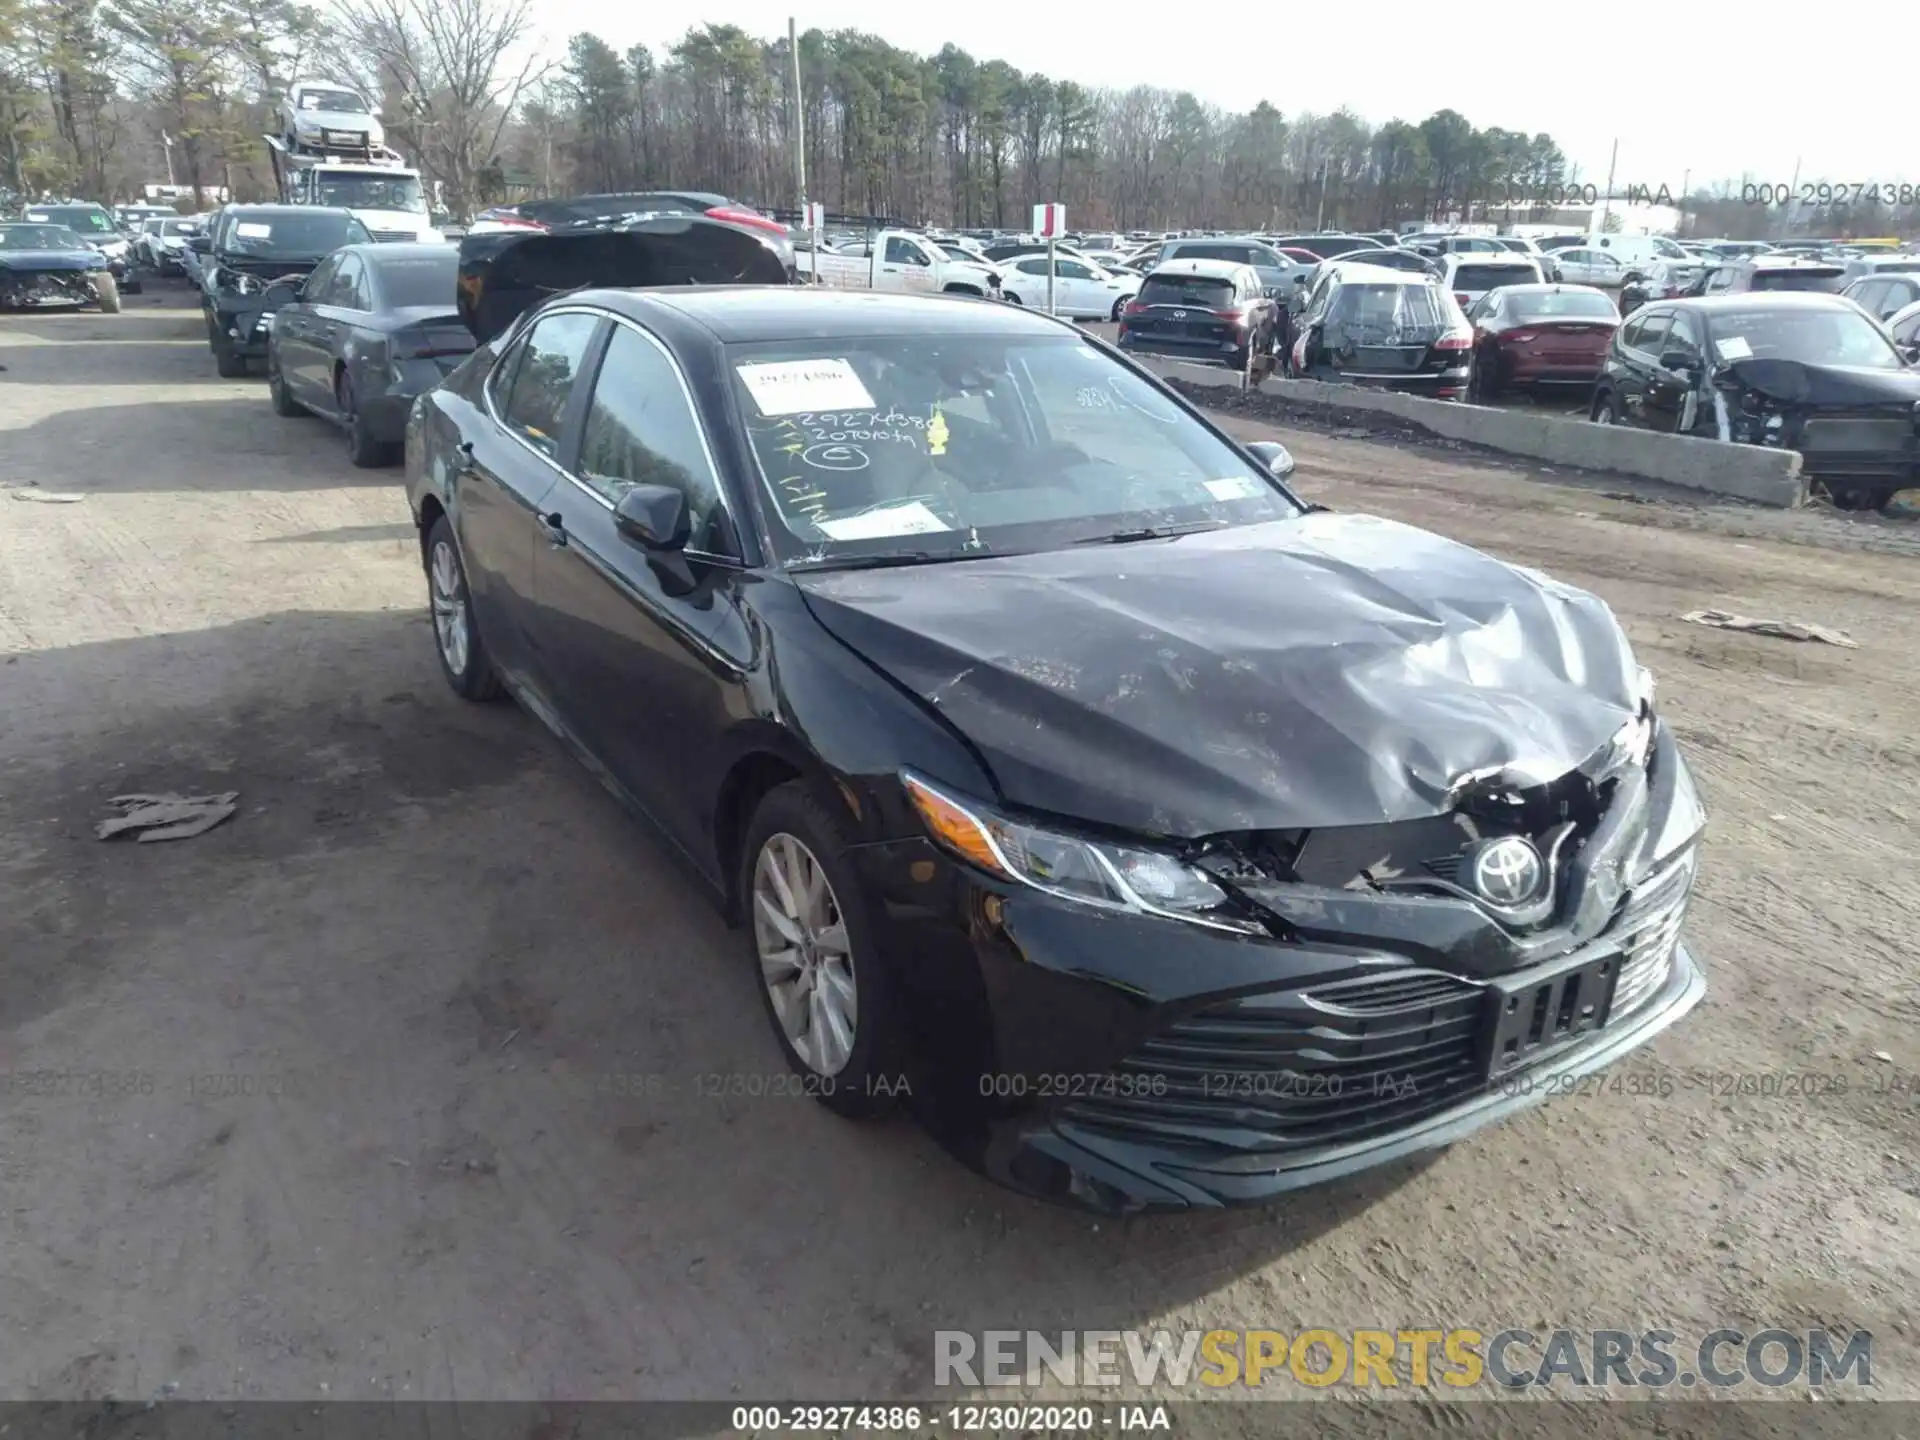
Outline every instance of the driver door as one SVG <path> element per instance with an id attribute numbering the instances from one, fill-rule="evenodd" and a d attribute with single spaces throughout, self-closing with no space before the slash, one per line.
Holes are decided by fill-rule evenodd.
<path id="1" fill-rule="evenodd" d="M 295 398 L 306 404 L 319 403 L 310 388 L 310 376 L 320 362 L 315 354 L 317 327 L 314 311 L 315 302 L 332 284 L 342 257 L 336 255 L 326 259 L 309 274 L 295 302 L 281 307 L 275 315 L 272 348 L 283 384 Z"/>
<path id="2" fill-rule="evenodd" d="M 919 293 L 931 293 L 935 288 L 936 274 L 931 257 L 914 240 L 896 235 L 886 239 L 880 268 L 883 288 Z"/>

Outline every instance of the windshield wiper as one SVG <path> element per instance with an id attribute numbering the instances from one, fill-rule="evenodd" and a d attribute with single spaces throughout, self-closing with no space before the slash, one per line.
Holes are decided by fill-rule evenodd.
<path id="1" fill-rule="evenodd" d="M 1080 545 L 1101 543 L 1110 544 L 1120 544 L 1152 540 L 1174 538 L 1184 535 L 1226 528 L 1209 522 L 1184 526 L 1153 527 L 1149 526 L 1081 538 L 1073 542 Z"/>
<path id="2" fill-rule="evenodd" d="M 790 568 L 808 570 L 867 569 L 990 558 L 994 553 L 985 549 L 963 551 L 890 551 L 844 556 L 811 556 L 791 562 Z"/>

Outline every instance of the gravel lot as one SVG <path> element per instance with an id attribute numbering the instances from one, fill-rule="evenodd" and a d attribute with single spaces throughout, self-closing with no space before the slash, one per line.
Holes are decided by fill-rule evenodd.
<path id="1" fill-rule="evenodd" d="M 0 1124 L 2 1396 L 445 1398 L 858 1398 L 927 1391 L 935 1328 L 1596 1326 L 1869 1328 L 1881 1394 L 1915 1398 L 1920 1163 L 1914 963 L 1920 844 L 1920 584 L 1907 531 L 1824 516 L 1697 507 L 1429 450 L 1286 431 L 1310 497 L 1422 524 L 1599 591 L 1624 618 L 1696 768 L 1714 819 L 1689 939 L 1711 977 L 1707 1002 L 1629 1068 L 1678 1079 L 1670 1098 L 1604 1093 L 1560 1100 L 1432 1159 L 1258 1211 L 1102 1224 L 999 1192 L 952 1162 L 908 1120 L 854 1129 L 804 1099 L 709 1096 L 701 1076 L 780 1073 L 741 938 L 528 716 L 455 701 L 438 676 L 398 473 L 353 471 L 333 430 L 271 414 L 261 380 L 220 381 L 178 286 L 158 286 L 120 314 L 0 318 L 0 486 L 84 494 L 71 505 L 0 498 Z M 200 839 L 142 847 L 93 838 L 111 795 L 152 789 L 239 790 L 240 814 Z M 1857 651 L 1714 631 L 1678 619 L 1699 606 L 1844 627 Z M 1847 1093 L 1745 1094 L 1738 1076 L 1841 1076 Z"/>

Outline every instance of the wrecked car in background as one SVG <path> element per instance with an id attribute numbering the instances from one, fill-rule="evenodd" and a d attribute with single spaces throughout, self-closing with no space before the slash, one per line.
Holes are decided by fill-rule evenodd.
<path id="1" fill-rule="evenodd" d="M 611 277 L 536 236 L 525 266 L 463 254 L 462 305 L 482 346 L 411 412 L 405 463 L 441 670 L 463 699 L 513 694 L 680 851 L 728 909 L 779 1051 L 808 1093 L 849 1119 L 881 1112 L 909 1087 L 915 1112 L 950 1149 L 1003 1184 L 1112 1213 L 1246 1203 L 1450 1143 L 1631 1052 L 1686 1014 L 1705 986 L 1680 937 L 1704 817 L 1686 767 L 1621 626 L 1600 599 L 1420 529 L 1306 505 L 1282 483 L 1283 449 L 1240 444 L 1149 373 L 1065 323 L 1024 308 L 797 286 L 573 289 Z M 659 280 L 750 280 L 706 243 L 666 249 L 616 234 L 602 257 Z"/>
<path id="2" fill-rule="evenodd" d="M 1846 298 L 1822 292 L 1744 293 L 1648 305 L 1629 318 L 1615 334 L 1591 403 L 1592 420 L 1801 452 L 1804 474 L 1846 508 L 1877 508 L 1920 476 L 1920 377 L 1881 327 Z"/>
<path id="3" fill-rule="evenodd" d="M 0 311 L 55 306 L 96 306 L 105 313 L 118 313 L 121 308 L 120 291 L 108 257 L 65 226 L 50 223 L 0 222 Z"/>
<path id="4" fill-rule="evenodd" d="M 345 209 L 267 204 L 227 206 L 220 211 L 207 238 L 189 237 L 190 246 L 206 250 L 199 266 L 203 314 L 217 373 L 225 379 L 245 376 L 250 360 L 265 359 L 274 310 L 297 294 L 307 275 L 334 251 L 348 244 L 372 243 L 372 235 L 358 218 Z"/>

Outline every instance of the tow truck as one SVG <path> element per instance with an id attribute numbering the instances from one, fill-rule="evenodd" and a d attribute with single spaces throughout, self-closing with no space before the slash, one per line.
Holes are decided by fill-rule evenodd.
<path id="1" fill-rule="evenodd" d="M 281 137 L 264 136 L 281 203 L 345 208 L 352 211 L 378 242 L 442 242 L 446 238 L 432 223 L 420 171 L 408 165 L 400 153 L 384 145 L 317 149 L 309 144 L 296 154 Z"/>

